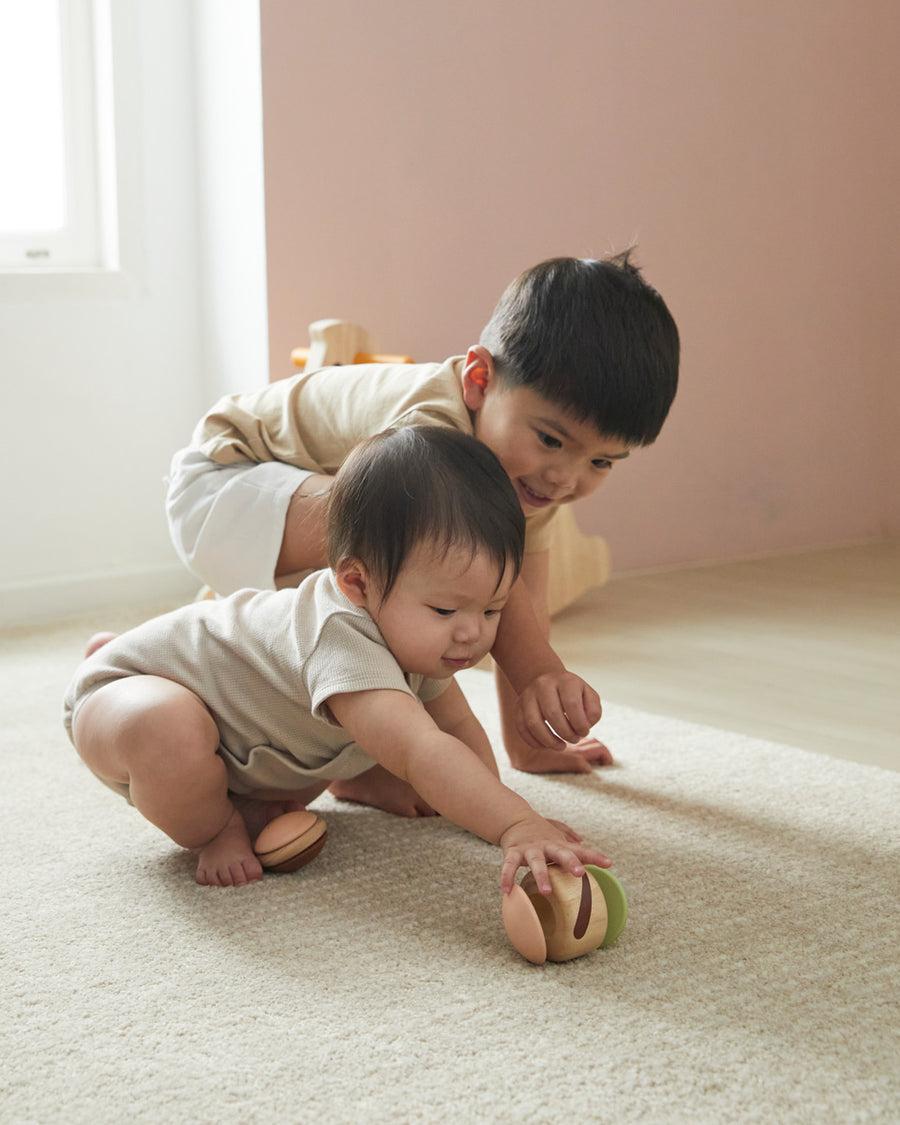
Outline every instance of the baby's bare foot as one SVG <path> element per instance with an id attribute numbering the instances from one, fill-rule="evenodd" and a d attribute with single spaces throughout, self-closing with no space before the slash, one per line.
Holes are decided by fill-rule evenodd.
<path id="1" fill-rule="evenodd" d="M 243 819 L 250 839 L 254 841 L 265 826 L 272 820 L 286 813 L 305 809 L 305 805 L 295 799 L 271 800 L 256 799 L 231 794 L 231 799 L 234 806 L 240 813 Z"/>
<path id="2" fill-rule="evenodd" d="M 328 789 L 336 798 L 375 807 L 396 815 L 412 818 L 437 815 L 434 809 L 406 782 L 396 777 L 379 764 L 354 778 L 332 782 Z"/>
<path id="3" fill-rule="evenodd" d="M 88 642 L 85 653 L 85 660 L 106 644 L 117 637 L 118 634 L 111 632 L 98 632 L 91 637 Z"/>
<path id="4" fill-rule="evenodd" d="M 240 886 L 263 879 L 263 869 L 253 850 L 247 827 L 241 813 L 235 809 L 225 827 L 208 843 L 199 850 L 196 880 L 198 884 L 209 886 Z"/>

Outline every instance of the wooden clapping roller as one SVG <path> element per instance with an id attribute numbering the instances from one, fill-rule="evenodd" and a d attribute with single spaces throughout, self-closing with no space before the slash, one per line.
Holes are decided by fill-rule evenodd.
<path id="1" fill-rule="evenodd" d="M 502 914 L 505 929 L 514 947 L 529 961 L 539 965 L 549 959 L 558 962 L 572 959 L 614 942 L 624 927 L 627 916 L 627 902 L 620 882 L 608 870 L 585 864 L 585 873 L 580 879 L 554 865 L 548 868 L 552 890 L 549 896 L 540 893 L 531 872 L 504 897 Z"/>

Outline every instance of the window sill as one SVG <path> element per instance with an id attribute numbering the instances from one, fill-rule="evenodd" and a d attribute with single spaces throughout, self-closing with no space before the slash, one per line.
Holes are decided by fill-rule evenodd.
<path id="1" fill-rule="evenodd" d="M 119 299 L 133 297 L 139 294 L 141 288 L 135 275 L 123 269 L 56 268 L 52 269 L 33 268 L 26 270 L 0 269 L 0 300 L 5 303 L 68 300 Z"/>

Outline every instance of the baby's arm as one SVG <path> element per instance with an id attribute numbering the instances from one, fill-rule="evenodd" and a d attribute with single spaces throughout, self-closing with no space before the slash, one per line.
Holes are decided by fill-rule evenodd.
<path id="1" fill-rule="evenodd" d="M 592 846 L 573 841 L 563 828 L 539 816 L 524 799 L 507 788 L 475 752 L 455 737 L 441 730 L 412 696 L 388 689 L 334 695 L 327 703 L 336 720 L 372 758 L 413 787 L 441 815 L 486 840 L 500 845 L 505 853 L 500 885 L 505 894 L 511 891 L 517 868 L 528 864 L 542 893 L 551 893 L 547 865 L 554 862 L 580 878 L 585 862 L 609 867 L 610 861 Z"/>
<path id="2" fill-rule="evenodd" d="M 468 746 L 487 767 L 495 777 L 499 777 L 499 772 L 490 742 L 481 724 L 474 714 L 456 680 L 451 680 L 450 684 L 441 695 L 425 704 L 425 709 L 434 721 L 439 730 L 452 736 Z"/>

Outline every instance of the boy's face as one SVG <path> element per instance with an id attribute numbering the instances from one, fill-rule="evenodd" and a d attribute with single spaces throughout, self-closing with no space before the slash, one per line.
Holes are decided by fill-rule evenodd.
<path id="1" fill-rule="evenodd" d="M 468 550 L 457 548 L 438 554 L 430 544 L 421 544 L 413 551 L 403 567 L 391 592 L 382 603 L 379 589 L 360 568 L 362 582 L 352 572 L 349 576 L 338 567 L 338 583 L 354 603 L 366 608 L 378 626 L 390 650 L 404 672 L 421 674 L 430 678 L 447 679 L 459 670 L 476 665 L 493 646 L 501 613 L 512 587 L 512 573 L 508 568 L 498 587 L 496 566 L 486 553 L 478 551 L 473 558 Z"/>
<path id="2" fill-rule="evenodd" d="M 504 386 L 493 370 L 489 354 L 483 348 L 471 349 L 463 375 L 463 395 L 467 406 L 475 415 L 475 435 L 493 451 L 510 477 L 526 516 L 551 505 L 569 503 L 591 494 L 605 480 L 615 463 L 628 457 L 631 447 L 620 440 L 603 437 L 590 422 L 579 421 L 528 387 Z"/>

